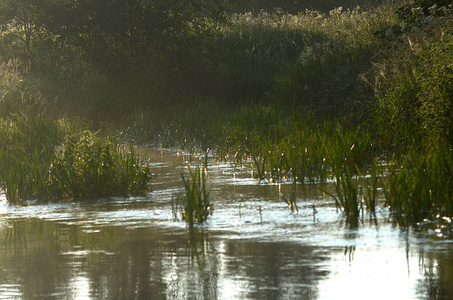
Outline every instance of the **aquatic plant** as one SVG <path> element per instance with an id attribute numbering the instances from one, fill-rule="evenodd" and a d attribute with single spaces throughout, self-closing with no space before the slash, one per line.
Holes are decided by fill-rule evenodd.
<path id="1" fill-rule="evenodd" d="M 344 170 L 339 171 L 338 169 L 335 178 L 335 190 L 336 194 L 331 193 L 325 190 L 322 190 L 334 199 L 336 206 L 351 224 L 357 224 L 360 213 L 361 198 L 359 192 L 359 182 L 357 178 L 351 174 L 348 166 L 344 166 Z"/>
<path id="2" fill-rule="evenodd" d="M 29 199 L 49 200 L 53 199 L 60 200 L 67 198 L 77 199 L 102 197 L 143 193 L 148 190 L 151 174 L 145 163 L 136 156 L 132 147 L 125 149 L 120 149 L 119 145 L 112 141 L 98 137 L 92 131 L 77 129 L 85 125 L 75 125 L 67 120 L 54 120 L 43 115 L 29 112 L 25 113 L 12 114 L 0 119 L 0 139 L 2 143 L 0 147 L 0 177 L 3 189 L 9 202 L 14 203 Z"/>
<path id="3" fill-rule="evenodd" d="M 366 208 L 371 214 L 371 215 L 375 215 L 378 198 L 378 185 L 380 177 L 383 175 L 381 170 L 379 170 L 378 163 L 378 159 L 374 158 L 368 170 L 368 173 L 363 176 L 362 174 L 358 174 L 361 176 L 361 184 L 362 188 L 363 200 L 365 202 Z"/>
<path id="4" fill-rule="evenodd" d="M 149 181 L 151 177 L 150 171 L 146 164 L 137 157 L 134 152 L 132 145 L 124 149 L 119 149 L 119 146 L 108 140 L 104 141 L 91 132 L 87 130 L 69 136 L 56 151 L 56 155 L 50 166 L 48 182 L 54 198 L 73 198 L 78 199 L 95 198 L 113 196 L 125 196 L 129 194 L 142 194 L 149 190 Z"/>
<path id="5" fill-rule="evenodd" d="M 434 150 L 429 154 L 421 156 L 419 153 L 412 153 L 403 159 L 389 163 L 389 174 L 383 182 L 386 202 L 393 214 L 396 221 L 404 225 L 410 225 L 425 219 L 432 220 L 443 217 L 450 217 L 453 213 L 453 156 L 451 150 L 442 147 Z"/>
<path id="6" fill-rule="evenodd" d="M 288 207 L 291 211 L 291 212 L 296 214 L 298 213 L 298 209 L 297 205 L 296 196 L 297 183 L 295 179 L 295 177 L 292 182 L 290 194 L 288 198 L 285 197 L 287 196 L 283 196 L 283 199 L 288 206 Z"/>
<path id="7" fill-rule="evenodd" d="M 176 203 L 172 204 L 173 213 L 176 217 L 179 208 L 183 219 L 192 227 L 195 223 L 201 223 L 205 222 L 212 211 L 212 204 L 210 203 L 209 192 L 206 188 L 207 171 L 205 167 L 196 166 L 194 170 L 190 165 L 188 167 L 189 175 L 185 177 L 184 173 L 181 173 L 181 177 L 184 184 L 185 193 L 176 199 Z"/>

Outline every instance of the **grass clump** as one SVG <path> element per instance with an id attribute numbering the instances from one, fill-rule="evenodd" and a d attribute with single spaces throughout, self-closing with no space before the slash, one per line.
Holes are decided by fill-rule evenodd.
<path id="1" fill-rule="evenodd" d="M 195 223 L 202 223 L 206 221 L 210 213 L 212 213 L 212 204 L 210 203 L 209 192 L 206 188 L 207 171 L 205 167 L 196 166 L 194 170 L 189 164 L 188 170 L 190 175 L 186 176 L 181 172 L 181 177 L 184 184 L 184 188 L 185 192 L 183 196 L 179 197 L 173 205 L 172 209 L 175 216 L 179 213 L 181 213 L 183 219 L 192 227 Z"/>
<path id="2" fill-rule="evenodd" d="M 435 220 L 453 214 L 453 155 L 451 149 L 441 148 L 434 150 L 428 155 L 422 157 L 418 154 L 414 153 L 408 156 L 403 160 L 392 163 L 389 168 L 389 174 L 385 181 L 384 189 L 385 193 L 386 203 L 394 214 L 395 220 L 401 224 L 405 225 L 409 225 L 422 220 Z"/>
<path id="3" fill-rule="evenodd" d="M 25 200 L 37 199 L 43 201 L 49 200 L 80 199 L 95 198 L 113 196 L 125 196 L 131 194 L 141 194 L 148 191 L 151 174 L 146 165 L 135 154 L 132 148 L 121 150 L 118 143 L 98 137 L 82 125 L 76 125 L 67 120 L 53 120 L 41 114 L 30 113 L 13 114 L 0 118 L 0 139 L 2 143 L 0 150 L 0 174 L 1 186 L 9 202 L 14 204 L 18 204 Z"/>
<path id="4" fill-rule="evenodd" d="M 149 170 L 144 162 L 139 160 L 134 153 L 133 148 L 123 149 L 119 149 L 119 145 L 115 144 L 109 140 L 105 141 L 98 137 L 92 132 L 86 130 L 66 137 L 66 139 L 56 150 L 55 157 L 50 166 L 48 182 L 50 186 L 52 197 L 59 199 L 64 198 L 73 198 L 77 199 L 96 198 L 114 196 L 126 196 L 129 194 L 142 194 L 149 190 L 148 184 L 151 175 Z"/>

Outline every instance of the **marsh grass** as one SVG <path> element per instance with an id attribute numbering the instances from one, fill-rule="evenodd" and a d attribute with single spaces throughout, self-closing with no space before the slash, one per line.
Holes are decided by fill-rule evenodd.
<path id="1" fill-rule="evenodd" d="M 398 18 L 391 11 L 396 7 L 394 3 L 364 10 L 359 7 L 345 10 L 338 8 L 328 13 L 307 10 L 294 15 L 278 10 L 267 12 L 235 14 L 231 15 L 227 24 L 216 24 L 214 32 L 217 38 L 211 54 L 208 49 L 206 60 L 212 60 L 206 73 L 211 75 L 209 79 L 219 92 L 233 99 L 251 99 L 270 96 L 273 100 L 277 99 L 320 110 L 332 112 L 346 111 L 354 102 L 363 100 L 363 87 L 358 84 L 357 77 L 371 66 L 370 59 L 378 49 L 379 42 L 374 33 L 396 23 Z"/>
<path id="2" fill-rule="evenodd" d="M 181 176 L 184 186 L 184 194 L 172 199 L 172 212 L 175 217 L 180 214 L 187 224 L 188 224 L 192 227 L 195 223 L 202 223 L 206 221 L 208 217 L 212 212 L 212 204 L 210 203 L 209 192 L 206 188 L 207 172 L 207 168 L 198 166 L 194 168 L 189 165 L 188 168 L 188 175 L 185 175 L 182 171 Z"/>
<path id="3" fill-rule="evenodd" d="M 227 135 L 228 148 L 219 151 L 235 153 L 230 156 L 226 155 L 221 157 L 242 157 L 246 159 L 250 156 L 254 165 L 255 177 L 260 180 L 269 180 L 275 182 L 291 180 L 292 186 L 290 195 L 282 198 L 293 212 L 297 212 L 296 195 L 296 184 L 324 182 L 332 178 L 335 183 L 335 193 L 328 193 L 334 200 L 337 207 L 350 223 L 357 222 L 360 214 L 360 209 L 366 209 L 373 215 L 376 209 L 378 181 L 381 171 L 378 167 L 377 157 L 380 153 L 370 133 L 363 126 L 354 126 L 341 119 L 318 119 L 309 114 L 293 112 L 289 115 L 277 110 L 274 106 L 244 108 L 230 119 L 235 121 L 230 128 L 225 128 L 223 133 Z"/>
<path id="4" fill-rule="evenodd" d="M 49 171 L 49 183 L 52 190 L 53 197 L 60 198 L 69 198 L 82 199 L 115 196 L 126 196 L 129 194 L 143 194 L 149 190 L 148 184 L 151 177 L 150 172 L 145 162 L 136 156 L 132 147 L 120 150 L 118 145 L 110 141 L 104 141 L 88 130 L 68 136 L 61 146 L 57 149 L 55 157 L 51 164 Z"/>
<path id="5" fill-rule="evenodd" d="M 0 147 L 0 177 L 3 189 L 9 202 L 13 204 L 18 204 L 25 200 L 37 199 L 43 201 L 49 200 L 82 199 L 135 194 L 142 194 L 149 190 L 149 183 L 151 175 L 145 161 L 135 155 L 133 148 L 120 149 L 119 144 L 113 141 L 101 138 L 87 129 L 79 130 L 85 126 L 69 120 L 54 120 L 42 114 L 31 112 L 14 113 L 0 119 L 0 139 L 2 143 Z"/>
<path id="6" fill-rule="evenodd" d="M 432 153 L 422 157 L 418 154 L 414 153 L 401 160 L 396 161 L 391 164 L 389 170 L 389 174 L 384 185 L 386 203 L 394 214 L 395 220 L 402 224 L 413 224 L 421 220 L 434 220 L 438 218 L 447 217 L 452 215 L 453 190 L 452 186 L 453 178 L 453 162 L 451 150 L 443 147 L 432 151 Z"/>
<path id="7" fill-rule="evenodd" d="M 300 183 L 323 181 L 347 164 L 351 167 L 356 165 L 365 167 L 372 159 L 375 149 L 371 136 L 364 128 L 348 125 L 346 121 L 337 119 L 328 119 L 320 120 L 306 113 L 293 113 L 288 116 L 284 113 L 279 113 L 274 106 L 245 108 L 230 118 L 235 122 L 225 125 L 223 133 L 225 143 L 218 148 L 222 158 L 234 158 L 238 163 L 250 157 L 254 163 L 257 175 L 260 180 L 267 179 L 275 181 L 291 178 Z"/>

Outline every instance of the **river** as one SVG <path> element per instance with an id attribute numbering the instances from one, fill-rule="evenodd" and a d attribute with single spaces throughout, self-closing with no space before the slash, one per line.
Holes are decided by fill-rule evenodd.
<path id="1" fill-rule="evenodd" d="M 149 150 L 150 166 L 155 176 L 152 182 L 153 191 L 143 197 L 119 198 L 64 203 L 42 204 L 32 202 L 24 206 L 10 206 L 3 200 L 0 208 L 0 299 L 345 299 L 451 299 L 453 295 L 453 240 L 430 230 L 424 230 L 399 228 L 390 220 L 388 212 L 384 209 L 377 213 L 377 219 L 371 220 L 366 214 L 357 228 L 351 228 L 335 208 L 333 201 L 313 185 L 299 185 L 297 192 L 298 214 L 293 213 L 281 199 L 292 188 L 289 183 L 260 182 L 253 178 L 250 165 L 236 166 L 209 158 L 207 183 L 214 209 L 207 222 L 190 229 L 181 221 L 173 219 L 171 202 L 182 190 L 183 184 L 179 173 L 187 168 L 188 162 L 197 163 L 199 158 L 172 151 Z M 323 188 L 331 188 L 327 183 Z"/>

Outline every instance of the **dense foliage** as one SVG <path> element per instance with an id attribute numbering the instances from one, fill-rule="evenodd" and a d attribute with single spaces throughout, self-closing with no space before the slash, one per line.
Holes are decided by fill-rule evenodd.
<path id="1" fill-rule="evenodd" d="M 132 147 L 125 148 L 111 140 L 99 137 L 90 131 L 86 130 L 86 126 L 66 119 L 54 120 L 43 115 L 30 112 L 13 114 L 0 117 L 0 175 L 3 190 L 11 203 L 22 203 L 27 200 L 36 199 L 42 201 L 71 199 L 76 200 L 115 196 L 123 196 L 143 194 L 149 190 L 150 172 L 145 161 L 137 157 Z"/>
<path id="2" fill-rule="evenodd" d="M 6 62 L 11 59 L 20 58 L 22 68 L 41 84 L 42 91 L 49 98 L 59 98 L 62 105 L 74 106 L 69 100 L 81 102 L 90 109 L 104 109 L 116 102 L 124 108 L 132 99 L 169 89 L 173 81 L 181 82 L 179 74 L 187 65 L 186 57 L 204 51 L 204 41 L 210 39 L 208 24 L 212 22 L 222 22 L 225 18 L 223 14 L 223 6 L 226 1 L 138 0 L 95 1 L 55 0 L 9 0 L 0 2 L 0 24 L 2 32 L 2 60 Z M 101 111 L 95 110 L 90 115 L 95 116 Z M 231 0 L 232 3 L 240 3 L 240 0 Z M 80 111 L 87 114 L 88 109 Z"/>

